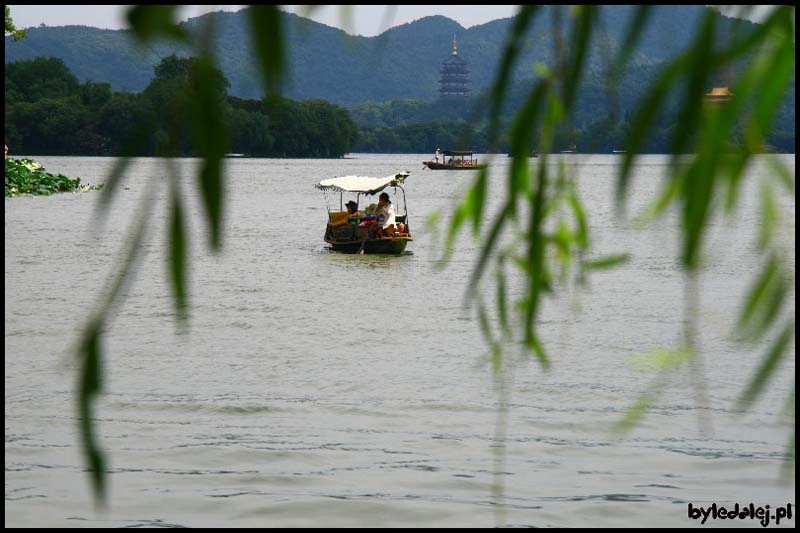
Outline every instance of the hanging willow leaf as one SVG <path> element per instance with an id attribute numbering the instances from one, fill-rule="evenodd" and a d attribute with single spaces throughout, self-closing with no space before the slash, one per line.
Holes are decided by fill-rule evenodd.
<path id="1" fill-rule="evenodd" d="M 530 95 L 527 102 L 515 121 L 515 142 L 513 151 L 514 155 L 509 180 L 509 198 L 513 199 L 503 208 L 504 213 L 498 218 L 499 222 L 492 229 L 483 253 L 487 259 L 507 218 L 513 215 L 516 211 L 515 207 L 518 189 L 527 186 L 528 166 L 528 152 L 544 90 L 544 85 L 537 85 Z M 452 253 L 454 241 L 460 228 L 469 218 L 473 221 L 473 234 L 479 231 L 480 218 L 483 208 L 487 186 L 488 173 L 481 172 L 462 203 L 457 208 L 448 230 L 445 252 L 448 256 Z M 479 261 L 477 266 L 473 273 L 470 286 L 474 288 L 482 275 L 485 265 L 485 261 Z"/>
<path id="2" fill-rule="evenodd" d="M 463 203 L 458 206 L 451 221 L 445 241 L 445 255 L 442 261 L 446 263 L 453 251 L 456 237 L 460 228 L 468 219 L 473 208 L 472 203 L 474 200 L 473 188 L 468 193 Z"/>
<path id="3" fill-rule="evenodd" d="M 695 270 L 699 263 L 699 253 L 706 226 L 712 201 L 715 182 L 715 174 L 711 164 L 708 159 L 696 158 L 688 170 L 682 175 L 684 198 L 683 223 L 684 227 L 683 239 L 684 243 L 682 260 L 685 267 L 689 270 Z"/>
<path id="4" fill-rule="evenodd" d="M 651 88 L 647 90 L 645 100 L 638 106 L 631 123 L 631 128 L 625 143 L 626 151 L 618 177 L 616 191 L 618 204 L 624 205 L 634 162 L 643 149 L 646 140 L 657 122 L 655 117 L 661 112 L 675 82 L 687 67 L 688 61 L 687 54 L 678 57 L 663 70 Z"/>
<path id="5" fill-rule="evenodd" d="M 479 325 L 481 330 L 484 337 L 490 344 L 494 344 L 494 337 L 491 330 L 491 327 L 487 311 L 485 305 L 482 300 L 477 303 L 479 321 Z"/>
<path id="6" fill-rule="evenodd" d="M 99 446 L 95 437 L 93 421 L 94 417 L 94 403 L 102 388 L 103 379 L 101 337 L 104 325 L 102 319 L 96 317 L 88 326 L 84 333 L 78 353 L 81 365 L 79 376 L 78 391 L 78 406 L 81 438 L 83 442 L 83 449 L 91 480 L 95 499 L 101 507 L 105 505 L 106 496 L 105 473 L 105 456 Z"/>
<path id="7" fill-rule="evenodd" d="M 177 13 L 178 5 L 137 5 L 128 10 L 128 21 L 135 34 L 142 40 L 151 40 L 157 37 L 167 37 L 182 41 L 189 41 L 189 35 L 177 22 Z"/>
<path id="8" fill-rule="evenodd" d="M 480 227 L 482 220 L 483 209 L 485 204 L 485 198 L 487 193 L 488 167 L 479 170 L 479 175 L 470 193 L 472 197 L 469 202 L 473 229 L 473 237 L 477 237 L 479 233 Z"/>
<path id="9" fill-rule="evenodd" d="M 785 191 L 793 197 L 795 196 L 796 183 L 794 174 L 776 158 L 768 157 L 766 159 L 771 172 L 770 177 L 777 180 L 785 189 Z"/>
<path id="10" fill-rule="evenodd" d="M 770 185 L 766 180 L 762 180 L 760 190 L 761 222 L 759 229 L 758 248 L 763 251 L 767 249 L 770 244 L 778 222 L 779 215 L 774 193 Z"/>
<path id="11" fill-rule="evenodd" d="M 542 213 L 545 202 L 547 190 L 547 165 L 543 164 L 538 167 L 537 187 L 534 192 L 533 205 L 531 211 L 528 233 L 528 263 L 531 269 L 527 272 L 528 278 L 528 293 L 527 308 L 525 314 L 525 332 L 524 336 L 528 345 L 536 349 L 539 345 L 535 331 L 535 322 L 539 306 L 539 300 L 544 282 L 544 273 L 546 269 L 544 263 L 544 253 L 545 245 L 543 233 L 543 218 Z M 537 349 L 537 355 L 542 351 Z"/>
<path id="12" fill-rule="evenodd" d="M 93 403 L 102 388 L 103 376 L 103 355 L 100 345 L 101 336 L 106 321 L 104 317 L 112 315 L 115 306 L 120 304 L 124 290 L 130 279 L 141 256 L 142 246 L 148 229 L 154 194 L 153 186 L 148 186 L 134 218 L 136 226 L 134 233 L 129 237 L 127 250 L 121 263 L 122 267 L 110 285 L 99 311 L 89 322 L 82 332 L 77 355 L 81 363 L 78 388 L 78 403 L 80 434 L 90 473 L 95 500 L 102 505 L 106 497 L 104 455 L 97 443 L 94 433 Z"/>
<path id="13" fill-rule="evenodd" d="M 689 150 L 690 143 L 696 140 L 697 129 L 701 119 L 701 108 L 708 78 L 711 71 L 715 66 L 713 52 L 713 44 L 717 15 L 710 11 L 706 16 L 695 40 L 688 53 L 689 60 L 686 66 L 687 83 L 685 96 L 681 104 L 670 148 L 673 166 L 678 162 L 679 158 Z"/>
<path id="14" fill-rule="evenodd" d="M 579 7 L 578 19 L 574 26 L 571 42 L 570 51 L 572 55 L 568 64 L 569 66 L 567 75 L 564 82 L 564 87 L 563 104 L 569 114 L 573 106 L 576 94 L 584 69 L 584 62 L 588 52 L 590 38 L 597 14 L 597 6 L 591 5 L 585 5 Z"/>
<path id="15" fill-rule="evenodd" d="M 501 329 L 504 335 L 511 336 L 511 331 L 508 315 L 508 309 L 506 290 L 506 280 L 504 264 L 505 262 L 505 256 L 501 253 L 498 258 L 496 276 L 496 290 L 497 306 Z"/>
<path id="16" fill-rule="evenodd" d="M 779 364 L 786 354 L 786 350 L 794 336 L 794 320 L 792 319 L 786 325 L 779 336 L 775 340 L 768 351 L 763 358 L 757 371 L 744 393 L 740 397 L 738 403 L 738 408 L 743 409 L 748 408 L 762 392 L 767 383 L 774 373 Z"/>
<path id="17" fill-rule="evenodd" d="M 583 267 L 588 270 L 600 270 L 612 268 L 625 263 L 630 259 L 630 254 L 617 254 L 599 258 L 600 259 L 587 260 L 583 262 Z"/>
<path id="18" fill-rule="evenodd" d="M 772 62 L 768 68 L 770 76 L 762 76 L 762 83 L 758 88 L 760 98 L 757 99 L 752 119 L 751 127 L 758 128 L 759 133 L 765 136 L 773 119 L 778 111 L 783 96 L 786 92 L 789 83 L 794 76 L 795 60 L 795 54 L 794 45 L 788 38 L 776 38 L 774 43 L 769 43 L 768 48 Z M 789 20 L 785 20 L 782 29 L 788 35 L 793 35 Z"/>
<path id="19" fill-rule="evenodd" d="M 639 356 L 631 360 L 634 367 L 641 370 L 652 369 L 660 371 L 676 369 L 696 359 L 696 354 L 687 348 L 675 350 L 656 350 L 650 353 Z"/>
<path id="20" fill-rule="evenodd" d="M 276 5 L 251 5 L 248 9 L 252 37 L 256 55 L 259 61 L 260 71 L 263 77 L 266 87 L 270 94 L 278 93 L 282 76 L 285 68 L 284 35 L 281 20 L 281 13 Z"/>
<path id="21" fill-rule="evenodd" d="M 793 425 L 790 438 L 785 449 L 783 466 L 782 467 L 782 477 L 787 480 L 790 479 L 794 479 L 795 453 L 796 431 L 796 427 Z"/>
<path id="22" fill-rule="evenodd" d="M 736 330 L 736 337 L 740 340 L 754 342 L 761 338 L 767 331 L 774 320 L 779 314 L 787 293 L 787 282 L 777 257 L 772 254 L 759 277 L 753 285 L 746 298 L 746 302 L 738 320 Z"/>
<path id="23" fill-rule="evenodd" d="M 519 197 L 527 194 L 530 189 L 529 181 L 530 171 L 529 153 L 533 138 L 538 126 L 542 107 L 544 102 L 548 87 L 548 81 L 541 81 L 532 89 L 524 105 L 515 118 L 512 129 L 512 163 L 508 179 L 509 186 L 508 190 L 509 204 L 511 209 L 510 216 L 515 216 L 517 203 Z"/>
<path id="24" fill-rule="evenodd" d="M 657 398 L 657 394 L 649 392 L 640 395 L 635 402 L 626 412 L 623 418 L 614 425 L 611 432 L 614 434 L 619 435 L 627 433 L 635 427 L 651 407 Z"/>
<path id="25" fill-rule="evenodd" d="M 187 239 L 181 201 L 178 187 L 176 184 L 173 188 L 170 230 L 169 234 L 170 250 L 168 263 L 175 301 L 178 322 L 186 322 L 188 315 L 186 270 L 187 270 Z"/>
<path id="26" fill-rule="evenodd" d="M 498 133 L 501 107 L 504 100 L 512 71 L 522 47 L 522 40 L 527 29 L 533 21 L 538 10 L 538 6 L 527 6 L 523 5 L 514 18 L 513 26 L 502 55 L 502 62 L 497 72 L 496 79 L 491 89 L 490 100 L 491 104 L 489 134 L 489 146 L 494 146 Z"/>
<path id="27" fill-rule="evenodd" d="M 649 5 L 639 5 L 628 27 L 621 47 L 614 63 L 616 67 L 615 78 L 623 71 L 636 45 L 641 37 L 651 15 L 653 6 Z"/>
<path id="28" fill-rule="evenodd" d="M 229 138 L 225 121 L 222 114 L 219 88 L 209 81 L 214 79 L 216 71 L 213 60 L 210 55 L 204 54 L 196 61 L 196 72 L 192 79 L 194 92 L 197 96 L 192 107 L 192 121 L 194 128 L 196 146 L 203 158 L 199 177 L 202 196 L 211 227 L 210 242 L 213 250 L 218 251 L 222 243 L 222 235 L 224 190 L 222 178 L 222 167 L 224 156 L 228 150 Z"/>
<path id="29" fill-rule="evenodd" d="M 97 220 L 97 227 L 105 222 L 109 209 L 114 197 L 117 192 L 126 172 L 133 161 L 134 157 L 142 153 L 150 139 L 153 129 L 153 125 L 145 121 L 133 125 L 129 134 L 122 146 L 120 154 L 115 161 L 111 171 L 107 177 L 97 205 L 95 216 Z"/>
<path id="30" fill-rule="evenodd" d="M 577 191 L 573 185 L 568 197 L 568 202 L 573 212 L 577 226 L 577 230 L 575 234 L 575 242 L 580 249 L 586 249 L 589 245 L 589 230 L 588 221 L 583 207 L 577 195 Z"/>
<path id="31" fill-rule="evenodd" d="M 490 322 L 487 310 L 482 300 L 480 300 L 477 305 L 478 311 L 479 325 L 485 340 L 490 347 L 492 366 L 494 375 L 498 376 L 502 373 L 503 365 L 503 349 L 500 341 L 495 339 L 494 335 L 492 334 Z"/>
<path id="32" fill-rule="evenodd" d="M 491 257 L 491 253 L 498 240 L 506 221 L 510 216 L 512 209 L 511 204 L 507 204 L 501 207 L 489 232 L 484 241 L 480 255 L 470 277 L 467 290 L 468 300 L 476 293 L 478 284 L 481 276 L 486 267 L 487 263 Z"/>
<path id="33" fill-rule="evenodd" d="M 532 331 L 530 336 L 527 340 L 527 344 L 528 348 L 532 350 L 535 355 L 544 369 L 548 369 L 550 366 L 550 361 L 537 335 Z"/>

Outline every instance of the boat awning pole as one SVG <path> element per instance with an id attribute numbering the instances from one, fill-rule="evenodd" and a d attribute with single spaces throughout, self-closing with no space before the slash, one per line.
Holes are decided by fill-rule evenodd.
<path id="1" fill-rule="evenodd" d="M 406 219 L 406 224 L 408 227 L 408 216 L 407 203 L 406 194 L 404 188 L 400 186 L 396 186 L 396 188 L 400 188 L 400 189 L 403 193 L 404 204 L 404 208 Z M 395 196 L 396 194 L 396 189 L 395 191 Z"/>

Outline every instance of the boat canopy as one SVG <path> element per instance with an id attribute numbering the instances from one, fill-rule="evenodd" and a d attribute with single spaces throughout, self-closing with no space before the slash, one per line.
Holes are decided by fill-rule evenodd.
<path id="1" fill-rule="evenodd" d="M 382 178 L 376 178 L 361 176 L 344 176 L 323 180 L 315 186 L 320 190 L 329 191 L 327 190 L 347 192 L 374 194 L 389 186 L 393 186 L 402 185 L 406 177 L 410 176 L 410 172 L 406 171 Z"/>
<path id="2" fill-rule="evenodd" d="M 447 150 L 443 152 L 445 156 L 460 156 L 473 155 L 474 153 L 473 151 L 467 150 Z"/>

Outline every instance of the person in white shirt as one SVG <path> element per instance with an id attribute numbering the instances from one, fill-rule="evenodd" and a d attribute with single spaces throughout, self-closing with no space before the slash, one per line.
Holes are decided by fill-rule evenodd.
<path id="1" fill-rule="evenodd" d="M 377 233 L 377 237 L 392 236 L 395 232 L 395 212 L 389 197 L 388 193 L 384 192 L 380 194 L 378 206 L 374 214 L 379 217 L 379 226 Z"/>

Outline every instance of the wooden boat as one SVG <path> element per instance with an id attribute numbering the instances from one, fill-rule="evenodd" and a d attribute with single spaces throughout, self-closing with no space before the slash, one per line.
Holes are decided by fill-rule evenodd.
<path id="1" fill-rule="evenodd" d="M 406 245 L 413 240 L 410 232 L 405 192 L 403 185 L 410 172 L 402 172 L 383 178 L 376 178 L 360 176 L 343 176 L 321 181 L 316 187 L 325 192 L 329 218 L 323 240 L 328 243 L 334 251 L 349 253 L 400 254 L 405 251 Z M 398 210 L 395 216 L 396 224 L 396 233 L 391 236 L 380 237 L 377 235 L 378 223 L 377 217 L 359 210 L 358 206 L 362 195 L 375 195 L 389 187 L 395 187 L 395 198 L 398 198 L 397 189 L 403 192 L 403 211 Z M 352 214 L 344 209 L 344 193 L 356 193 L 356 212 Z M 340 211 L 332 210 L 328 204 L 328 192 L 340 192 Z"/>
<path id="2" fill-rule="evenodd" d="M 578 152 L 577 150 L 577 146 L 574 144 L 572 144 L 570 148 L 567 150 L 561 150 L 560 153 L 563 154 L 574 154 Z"/>
<path id="3" fill-rule="evenodd" d="M 539 157 L 539 156 L 538 152 L 532 150 L 531 152 L 530 150 L 528 157 L 531 158 L 535 158 Z M 507 154 L 508 157 L 514 157 L 514 153 L 511 151 L 510 150 Z"/>
<path id="4" fill-rule="evenodd" d="M 428 168 L 432 170 L 466 170 L 486 168 L 487 164 L 479 164 L 478 160 L 473 157 L 474 152 L 465 150 L 448 150 L 440 153 L 438 148 L 434 160 L 424 161 L 423 164 Z M 442 155 L 441 161 L 439 161 L 439 155 Z M 466 159 L 468 155 L 470 159 Z"/>

